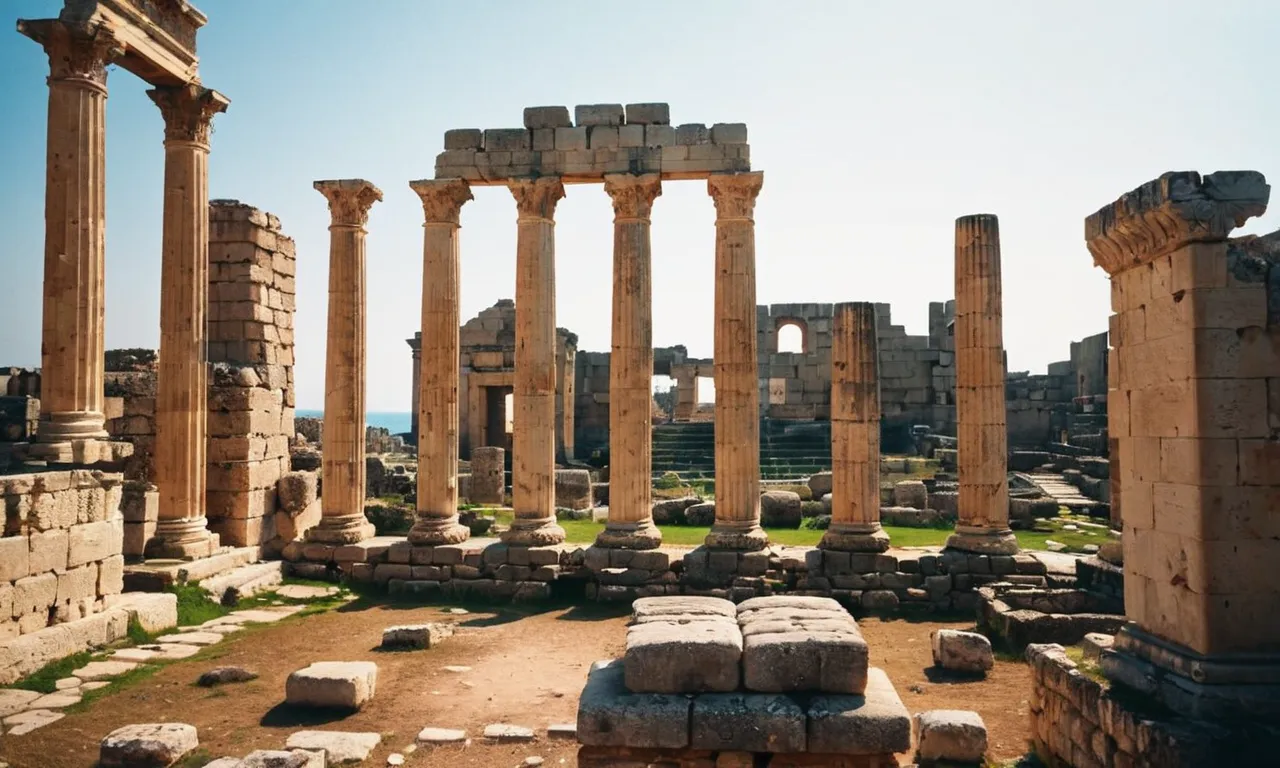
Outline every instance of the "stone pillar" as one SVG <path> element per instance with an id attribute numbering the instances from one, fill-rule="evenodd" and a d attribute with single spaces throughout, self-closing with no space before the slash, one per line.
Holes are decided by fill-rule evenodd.
<path id="1" fill-rule="evenodd" d="M 480 446 L 472 450 L 471 458 L 470 501 L 475 504 L 503 505 L 505 498 L 505 451 L 502 447 Z"/>
<path id="2" fill-rule="evenodd" d="M 556 521 L 554 502 L 555 448 L 556 348 L 554 260 L 554 213 L 557 202 L 565 195 L 563 185 L 557 177 L 508 181 L 518 208 L 516 303 L 516 338 L 514 386 L 513 453 L 513 503 L 515 518 L 510 529 L 501 535 L 508 544 L 537 546 L 563 543 L 566 534 Z"/>
<path id="3" fill-rule="evenodd" d="M 615 212 L 614 233 L 612 334 L 609 397 L 610 484 L 608 523 L 595 542 L 598 546 L 632 549 L 653 549 L 661 545 L 661 533 L 653 523 L 651 503 L 652 376 L 653 371 L 650 215 L 652 204 L 662 191 L 659 174 L 632 175 L 613 174 L 605 176 L 604 189 L 611 196 Z"/>
<path id="4" fill-rule="evenodd" d="M 459 385 L 460 367 L 460 271 L 458 236 L 460 208 L 474 197 L 466 180 L 417 180 L 409 185 L 421 197 L 425 216 L 421 332 L 418 406 L 416 522 L 407 537 L 411 543 L 428 545 L 458 543 L 469 537 L 469 529 L 458 522 Z"/>
<path id="5" fill-rule="evenodd" d="M 1018 551 L 1018 543 L 1008 524 L 1007 443 L 1004 364 L 1003 359 L 1001 266 L 998 221 L 995 215 L 981 214 L 956 219 L 955 270 L 956 313 L 955 318 L 956 395 L 959 498 L 956 532 L 947 539 L 948 548 L 980 554 L 1012 554 Z"/>
<path id="6" fill-rule="evenodd" d="M 319 524 L 309 531 L 308 540 L 341 545 L 357 542 L 374 535 L 374 527 L 363 514 L 366 485 L 365 442 L 365 377 L 366 355 L 365 229 L 371 204 L 382 199 L 381 191 L 366 180 L 352 179 L 316 181 L 313 186 L 328 199 L 331 216 L 330 235 L 329 293 L 322 445 L 322 516 Z"/>
<path id="7" fill-rule="evenodd" d="M 208 556 L 218 542 L 211 538 L 206 519 L 207 423 L 208 372 L 206 338 L 209 276 L 209 230 L 208 163 L 210 132 L 213 116 L 225 110 L 229 101 L 219 93 L 196 85 L 157 88 L 147 92 L 165 119 L 165 166 L 161 272 L 161 306 L 156 407 L 155 481 L 159 494 L 159 516 L 155 535 L 145 544 L 147 557 L 184 558 Z"/>
<path id="8" fill-rule="evenodd" d="M 1085 220 L 1086 242 L 1096 264 L 1110 274 L 1112 302 L 1108 433 L 1116 442 L 1121 503 L 1126 625 L 1117 635 L 1113 652 L 1103 655 L 1102 670 L 1112 680 L 1153 697 L 1171 709 L 1196 719 L 1280 722 L 1280 598 L 1271 574 L 1280 558 L 1280 279 L 1280 233 L 1229 239 L 1232 229 L 1265 212 L 1270 189 L 1261 173 L 1235 170 L 1202 176 L 1193 172 L 1168 173 L 1130 192 Z"/>
<path id="9" fill-rule="evenodd" d="M 104 327 L 105 137 L 106 65 L 124 52 L 111 30 L 97 24 L 51 20 L 19 21 L 19 31 L 44 46 L 50 61 L 48 116 L 43 299 L 41 413 L 33 456 L 64 464 L 73 460 L 72 441 L 106 438 L 104 406 Z"/>
<path id="10" fill-rule="evenodd" d="M 716 207 L 714 375 L 716 389 L 715 412 L 715 522 L 706 540 L 707 547 L 757 551 L 767 546 L 767 535 L 760 526 L 759 459 L 759 392 L 758 388 L 755 267 L 754 206 L 764 178 L 761 171 L 710 176 L 707 187 Z"/>
<path id="11" fill-rule="evenodd" d="M 834 310 L 832 340 L 831 399 L 832 461 L 832 520 L 820 543 L 820 548 L 847 551 L 882 552 L 889 548 L 889 538 L 880 525 L 880 417 L 877 326 L 875 304 L 866 302 L 836 304 Z"/>

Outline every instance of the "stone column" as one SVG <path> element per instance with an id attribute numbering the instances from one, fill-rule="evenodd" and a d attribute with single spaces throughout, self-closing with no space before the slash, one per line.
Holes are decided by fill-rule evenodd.
<path id="1" fill-rule="evenodd" d="M 49 20 L 19 21 L 19 31 L 44 46 L 50 61 L 47 145 L 42 345 L 41 413 L 33 456 L 61 463 L 72 461 L 72 441 L 106 438 L 104 407 L 104 325 L 105 137 L 106 65 L 124 52 L 111 30 L 100 25 Z"/>
<path id="2" fill-rule="evenodd" d="M 767 546 L 767 535 L 760 526 L 759 417 L 755 267 L 754 206 L 764 178 L 761 171 L 710 176 L 707 187 L 716 207 L 714 375 L 716 389 L 715 412 L 715 522 L 706 540 L 707 547 L 756 551 Z"/>
<path id="3" fill-rule="evenodd" d="M 415 523 L 408 536 L 410 543 L 428 545 L 458 543 L 469 537 L 469 529 L 459 523 L 458 508 L 459 393 L 460 361 L 460 272 L 458 236 L 460 208 L 474 197 L 466 180 L 420 180 L 409 184 L 422 200 L 425 218 L 419 383 L 418 396 L 418 461 Z"/>
<path id="4" fill-rule="evenodd" d="M 948 548 L 980 554 L 1012 554 L 1018 551 L 1017 541 L 1008 524 L 1007 439 L 1002 329 L 1002 292 L 998 218 L 993 215 L 981 214 L 956 219 L 955 273 L 956 312 L 955 319 L 956 396 L 959 496 L 956 532 L 947 539 Z"/>
<path id="5" fill-rule="evenodd" d="M 207 556 L 216 546 L 206 526 L 206 432 L 208 385 L 206 335 L 209 277 L 209 233 L 208 164 L 210 129 L 214 115 L 226 110 L 229 101 L 218 92 L 195 85 L 153 89 L 147 93 L 160 109 L 165 121 L 165 178 L 162 240 L 160 336 L 156 407 L 155 481 L 159 492 L 159 517 L 155 535 L 146 545 L 146 556 L 185 558 Z"/>
<path id="6" fill-rule="evenodd" d="M 566 534 L 556 521 L 554 502 L 555 456 L 556 341 L 554 261 L 554 215 L 556 204 L 564 195 L 563 185 L 557 177 L 508 181 L 518 208 L 516 303 L 516 338 L 514 386 L 513 453 L 513 502 L 515 518 L 510 529 L 502 534 L 502 540 L 510 544 L 536 546 L 563 543 Z"/>
<path id="7" fill-rule="evenodd" d="M 846 551 L 883 552 L 889 547 L 889 536 L 882 530 L 879 518 L 880 502 L 879 466 L 880 462 L 880 419 L 877 329 L 875 304 L 867 302 L 837 304 L 834 309 L 832 340 L 831 401 L 832 455 L 832 520 L 820 543 L 820 548 Z"/>
<path id="8" fill-rule="evenodd" d="M 356 543 L 374 534 L 374 527 L 363 514 L 366 491 L 365 435 L 366 298 L 365 283 L 365 228 L 372 203 L 382 200 L 382 192 L 366 180 L 350 179 L 316 181 L 313 186 L 328 199 L 330 212 L 329 293 L 322 445 L 322 475 L 324 480 L 321 521 L 307 533 L 310 541 L 335 544 Z"/>
<path id="9" fill-rule="evenodd" d="M 661 545 L 661 533 L 653 523 L 651 501 L 652 376 L 653 370 L 650 216 L 652 204 L 661 193 L 660 175 L 605 175 L 604 189 L 611 196 L 615 213 L 614 232 L 612 334 L 609 399 L 610 478 L 608 523 L 596 539 L 597 546 L 632 549 L 653 549 Z"/>

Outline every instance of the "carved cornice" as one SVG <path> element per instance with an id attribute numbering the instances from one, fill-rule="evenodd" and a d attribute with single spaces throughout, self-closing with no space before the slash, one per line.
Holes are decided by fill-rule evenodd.
<path id="1" fill-rule="evenodd" d="M 362 179 L 345 179 L 343 180 L 322 180 L 313 182 L 313 187 L 328 199 L 332 227 L 351 227 L 363 229 L 367 223 L 369 211 L 373 203 L 383 199 L 383 193 L 370 182 Z"/>
<path id="2" fill-rule="evenodd" d="M 604 189 L 611 197 L 615 214 L 615 220 L 636 219 L 641 220 L 649 220 L 654 200 L 662 193 L 660 174 L 652 173 L 642 175 L 620 174 L 604 175 Z"/>
<path id="3" fill-rule="evenodd" d="M 707 178 L 708 192 L 712 197 L 715 205 L 718 221 L 738 219 L 752 220 L 756 198 L 762 187 L 764 173 L 758 171 L 730 174 L 714 174 Z"/>
<path id="4" fill-rule="evenodd" d="M 124 55 L 124 47 L 109 27 L 99 22 L 68 22 L 55 19 L 19 20 L 16 26 L 19 32 L 43 46 L 50 60 L 50 82 L 77 81 L 93 85 L 106 92 L 106 66 Z"/>
<path id="5" fill-rule="evenodd" d="M 216 91 L 191 84 L 172 87 L 160 87 L 147 91 L 148 95 L 159 108 L 165 121 L 165 141 L 178 141 L 195 142 L 208 147 L 213 116 L 227 109 L 230 100 Z"/>
<path id="6" fill-rule="evenodd" d="M 1269 199 L 1269 186 L 1261 173 L 1254 171 L 1220 171 L 1201 177 L 1197 172 L 1168 172 L 1124 195 L 1085 219 L 1085 240 L 1096 264 L 1112 275 L 1156 259 L 1190 243 L 1225 241 L 1233 229 L 1250 218 L 1264 213 Z"/>
<path id="7" fill-rule="evenodd" d="M 508 181 L 508 186 L 516 200 L 520 219 L 531 218 L 553 221 L 556 205 L 565 195 L 563 184 L 558 177 L 542 177 L 534 179 L 519 179 Z"/>
<path id="8" fill-rule="evenodd" d="M 441 180 L 425 179 L 409 182 L 410 187 L 421 197 L 426 224 L 443 223 L 458 225 L 461 207 L 467 202 L 474 199 L 470 186 L 464 179 L 445 179 Z"/>

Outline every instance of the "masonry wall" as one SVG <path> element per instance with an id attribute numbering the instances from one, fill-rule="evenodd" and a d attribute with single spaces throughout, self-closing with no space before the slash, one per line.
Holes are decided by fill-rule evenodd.
<path id="1" fill-rule="evenodd" d="M 123 479 L 120 474 L 83 470 L 71 470 L 0 477 L 5 513 L 3 535 L 0 539 L 0 641 L 104 611 L 104 601 L 123 591 L 122 519 L 119 511 Z"/>
<path id="2" fill-rule="evenodd" d="M 210 529 L 218 533 L 224 545 L 245 546 L 264 544 L 276 538 L 277 482 L 289 469 L 289 440 L 294 436 L 294 327 L 296 259 L 294 241 L 282 233 L 278 217 L 233 200 L 220 200 L 211 202 L 209 325 L 210 390 L 209 394 L 207 511 Z"/>

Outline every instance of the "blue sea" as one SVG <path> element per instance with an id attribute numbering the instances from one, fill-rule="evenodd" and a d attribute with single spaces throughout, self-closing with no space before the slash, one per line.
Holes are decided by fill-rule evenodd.
<path id="1" fill-rule="evenodd" d="M 388 429 L 391 434 L 400 434 L 409 432 L 411 428 L 411 412 L 367 412 L 366 417 L 366 426 L 381 427 Z M 323 412 L 319 410 L 297 409 L 295 416 L 300 417 L 310 417 L 319 418 L 323 416 Z"/>

